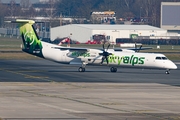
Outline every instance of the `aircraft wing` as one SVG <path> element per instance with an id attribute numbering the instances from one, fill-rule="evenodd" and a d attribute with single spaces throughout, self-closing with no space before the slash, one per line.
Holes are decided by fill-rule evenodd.
<path id="1" fill-rule="evenodd" d="M 126 51 L 127 50 L 132 51 L 136 51 L 145 50 L 152 49 L 152 47 L 143 47 L 141 48 L 128 48 L 124 49 L 123 47 L 123 49 L 119 48 L 115 48 L 114 51 Z"/>
<path id="2" fill-rule="evenodd" d="M 66 50 L 75 51 L 88 52 L 89 50 L 90 49 L 84 48 L 80 48 L 66 47 L 52 47 L 55 49 Z"/>
<path id="3" fill-rule="evenodd" d="M 128 48 L 128 50 L 132 50 L 136 51 L 145 50 L 152 49 L 152 47 L 143 47 L 139 48 Z"/>

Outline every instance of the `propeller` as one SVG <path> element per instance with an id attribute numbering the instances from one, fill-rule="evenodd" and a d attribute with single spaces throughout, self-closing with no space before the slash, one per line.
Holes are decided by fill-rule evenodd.
<path id="1" fill-rule="evenodd" d="M 135 41 L 135 52 L 137 52 L 137 45 Z"/>
<path id="2" fill-rule="evenodd" d="M 103 48 L 103 52 L 98 54 L 104 57 L 102 57 L 101 65 L 106 58 L 107 66 L 109 64 L 108 57 L 110 55 L 112 55 L 112 53 L 107 52 L 110 46 L 110 44 L 108 45 L 106 51 L 105 48 L 105 43 L 104 41 Z"/>
<path id="3" fill-rule="evenodd" d="M 139 52 L 141 50 L 142 46 L 142 45 L 138 48 L 140 49 L 136 52 Z"/>
<path id="4" fill-rule="evenodd" d="M 137 45 L 135 41 L 135 52 L 139 52 L 141 50 L 142 46 L 141 44 L 139 48 L 137 48 Z"/>

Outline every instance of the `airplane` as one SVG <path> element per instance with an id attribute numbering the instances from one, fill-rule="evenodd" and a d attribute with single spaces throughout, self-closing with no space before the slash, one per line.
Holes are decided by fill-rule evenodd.
<path id="1" fill-rule="evenodd" d="M 109 49 L 110 45 L 111 44 L 108 45 L 106 49 L 105 50 L 105 46 L 103 43 L 103 49 L 82 48 L 74 47 L 65 47 L 45 42 L 40 40 L 38 35 L 33 25 L 33 24 L 37 23 L 33 20 L 16 19 L 15 21 L 7 21 L 5 22 L 14 23 L 18 23 L 20 28 L 20 35 L 22 36 L 23 46 L 22 51 L 26 52 L 26 53 L 40 57 L 45 59 L 64 64 L 77 65 L 79 65 L 78 71 L 81 72 L 85 72 L 85 69 L 86 65 L 94 65 L 101 66 L 105 65 L 109 67 L 111 72 L 117 72 L 117 67 L 139 68 L 158 69 L 164 69 L 166 74 L 170 74 L 170 70 L 175 69 L 177 69 L 177 66 L 163 54 L 153 53 L 145 53 L 135 52 L 140 50 L 142 48 L 136 49 L 113 49 Z"/>

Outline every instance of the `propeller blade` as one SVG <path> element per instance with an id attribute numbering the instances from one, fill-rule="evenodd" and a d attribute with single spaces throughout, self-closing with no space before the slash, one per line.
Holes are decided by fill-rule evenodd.
<path id="1" fill-rule="evenodd" d="M 135 41 L 135 52 L 137 52 L 137 45 Z"/>
<path id="2" fill-rule="evenodd" d="M 110 45 L 111 44 L 109 44 L 106 51 L 109 49 Z"/>
<path id="3" fill-rule="evenodd" d="M 103 51 L 105 51 L 105 48 L 103 43 Z"/>
<path id="4" fill-rule="evenodd" d="M 105 58 L 108 66 L 109 63 L 108 58 L 107 56 Z"/>
<path id="5" fill-rule="evenodd" d="M 105 58 L 105 56 L 103 56 L 102 59 L 101 64 L 102 64 Z"/>
<path id="6" fill-rule="evenodd" d="M 139 49 L 139 52 L 141 50 L 142 46 L 142 44 Z"/>
<path id="7" fill-rule="evenodd" d="M 137 48 L 137 52 L 139 52 L 141 50 L 142 46 L 142 44 L 139 48 L 138 50 Z"/>
<path id="8" fill-rule="evenodd" d="M 104 54 L 103 53 L 99 53 L 99 55 L 103 56 Z"/>

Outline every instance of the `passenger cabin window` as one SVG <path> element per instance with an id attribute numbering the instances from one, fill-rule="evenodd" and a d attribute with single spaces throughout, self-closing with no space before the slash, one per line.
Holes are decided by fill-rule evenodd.
<path id="1" fill-rule="evenodd" d="M 156 57 L 156 60 L 167 60 L 167 57 Z"/>

